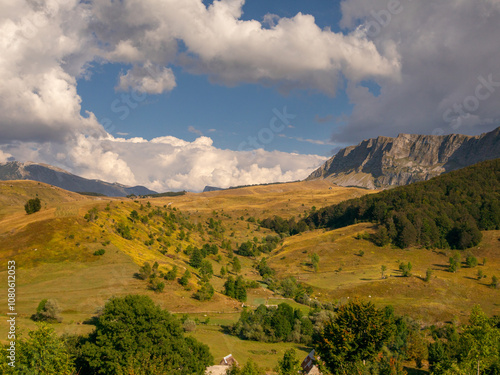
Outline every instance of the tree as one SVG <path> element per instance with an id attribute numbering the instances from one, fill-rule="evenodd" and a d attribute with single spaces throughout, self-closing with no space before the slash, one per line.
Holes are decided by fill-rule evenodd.
<path id="1" fill-rule="evenodd" d="M 165 274 L 165 279 L 171 281 L 176 279 L 177 278 L 178 268 L 175 264 L 172 269 L 168 271 L 166 275 Z"/>
<path id="2" fill-rule="evenodd" d="M 70 375 L 75 373 L 73 360 L 62 340 L 55 334 L 54 329 L 45 324 L 40 324 L 36 330 L 29 331 L 27 339 L 20 337 L 17 343 L 16 352 L 16 370 L 14 373 L 22 374 L 39 375 L 51 374 Z M 0 363 L 0 373 L 10 373 L 5 369 Z M 1 357 L 6 357 L 3 353 Z"/>
<path id="3" fill-rule="evenodd" d="M 384 276 L 384 274 L 387 269 L 388 268 L 384 265 L 382 265 L 381 268 L 381 277 L 382 279 L 386 278 Z"/>
<path id="4" fill-rule="evenodd" d="M 62 317 L 60 317 L 60 308 L 56 300 L 50 299 L 43 299 L 38 305 L 36 313 L 31 316 L 31 319 L 35 321 L 45 322 L 52 323 L 58 323 L 62 322 Z"/>
<path id="5" fill-rule="evenodd" d="M 499 281 L 497 277 L 498 276 L 492 276 L 492 281 L 490 285 L 492 288 L 497 289 L 499 288 Z"/>
<path id="6" fill-rule="evenodd" d="M 200 250 L 198 248 L 194 248 L 194 249 L 190 257 L 190 261 L 189 263 L 192 267 L 197 268 L 198 268 L 201 266 L 203 259 L 203 257 Z"/>
<path id="7" fill-rule="evenodd" d="M 466 258 L 466 263 L 467 267 L 472 268 L 477 266 L 478 264 L 477 258 L 472 255 L 468 255 Z"/>
<path id="8" fill-rule="evenodd" d="M 27 214 L 32 214 L 39 211 L 41 208 L 41 202 L 39 198 L 37 197 L 38 198 L 28 200 L 24 207 Z"/>
<path id="9" fill-rule="evenodd" d="M 431 268 L 428 268 L 426 271 L 426 276 L 424 280 L 424 281 L 429 282 L 431 278 L 433 271 Z"/>
<path id="10" fill-rule="evenodd" d="M 412 264 L 409 262 L 406 264 L 402 262 L 401 262 L 399 266 L 400 271 L 402 272 L 402 276 L 405 277 L 409 277 L 411 276 Z"/>
<path id="11" fill-rule="evenodd" d="M 235 298 L 239 301 L 244 303 L 247 299 L 246 284 L 242 276 L 238 276 L 238 277 L 235 282 Z"/>
<path id="12" fill-rule="evenodd" d="M 318 254 L 316 253 L 314 253 L 310 255 L 311 265 L 312 269 L 313 267 L 314 272 L 318 272 L 320 258 Z"/>
<path id="13" fill-rule="evenodd" d="M 477 279 L 480 280 L 483 278 L 483 272 L 480 268 L 477 272 Z"/>
<path id="14" fill-rule="evenodd" d="M 243 367 L 244 368 L 239 368 L 238 366 L 234 365 L 229 368 L 226 372 L 226 375 L 264 375 L 265 371 L 262 369 L 250 358 Z"/>
<path id="15" fill-rule="evenodd" d="M 189 270 L 186 270 L 183 275 L 179 280 L 179 284 L 180 284 L 185 287 L 188 285 L 190 277 L 191 277 L 191 272 L 190 274 Z"/>
<path id="16" fill-rule="evenodd" d="M 215 291 L 214 290 L 213 286 L 209 283 L 208 282 L 204 282 L 201 286 L 199 290 L 194 294 L 194 298 L 195 298 L 201 301 L 206 301 L 210 300 L 213 296 Z"/>
<path id="17" fill-rule="evenodd" d="M 200 274 L 203 280 L 206 281 L 210 280 L 210 279 L 213 275 L 214 274 L 213 269 L 211 262 L 207 260 L 203 260 L 200 266 Z"/>
<path id="18" fill-rule="evenodd" d="M 313 339 L 316 351 L 332 374 L 352 374 L 353 367 L 374 358 L 389 338 L 393 328 L 390 319 L 386 317 L 383 311 L 377 310 L 373 304 L 369 302 L 354 301 L 340 307 L 335 317 L 326 321 L 322 329 L 315 334 Z"/>
<path id="19" fill-rule="evenodd" d="M 149 285 L 149 289 L 150 289 L 158 293 L 162 292 L 163 291 L 165 287 L 165 283 L 161 281 L 156 277 L 154 277 L 150 279 Z"/>
<path id="20" fill-rule="evenodd" d="M 221 279 L 222 278 L 224 278 L 226 276 L 227 272 L 225 267 L 223 266 L 222 265 L 220 272 Z"/>
<path id="21" fill-rule="evenodd" d="M 463 334 L 459 337 L 463 348 L 467 348 L 463 359 L 464 367 L 469 371 L 477 369 L 477 374 L 479 375 L 481 370 L 486 368 L 498 359 L 499 353 L 498 349 L 500 342 L 500 335 L 499 330 L 491 325 L 488 318 L 477 304 L 473 308 L 469 319 L 469 323 L 464 329 Z"/>
<path id="22" fill-rule="evenodd" d="M 205 368 L 213 362 L 213 358 L 210 353 L 208 347 L 191 337 L 184 336 L 180 321 L 158 306 L 148 296 L 130 295 L 120 298 L 113 298 L 106 303 L 102 314 L 98 319 L 95 329 L 81 347 L 81 353 L 78 360 L 82 373 L 103 374 L 167 374 L 185 375 L 198 374 L 204 374 Z"/>
<path id="23" fill-rule="evenodd" d="M 232 264 L 232 268 L 233 272 L 237 274 L 238 273 L 241 271 L 241 264 L 238 258 L 236 257 L 235 256 Z"/>
<path id="24" fill-rule="evenodd" d="M 146 280 L 147 279 L 151 276 L 152 272 L 152 269 L 150 264 L 148 263 L 150 262 L 145 262 L 143 266 L 139 269 L 139 271 L 136 275 L 136 277 L 142 280 Z"/>
<path id="25" fill-rule="evenodd" d="M 460 268 L 461 267 L 460 254 L 456 253 L 451 257 L 449 259 L 449 264 L 448 271 L 453 273 L 457 272 Z"/>
<path id="26" fill-rule="evenodd" d="M 136 210 L 132 210 L 129 216 L 129 217 L 132 222 L 136 222 L 135 221 L 140 219 L 138 212 Z"/>
<path id="27" fill-rule="evenodd" d="M 88 210 L 87 214 L 85 214 L 84 219 L 86 219 L 88 223 L 89 222 L 93 222 L 98 219 L 98 211 L 97 207 L 93 207 L 92 209 Z"/>
<path id="28" fill-rule="evenodd" d="M 296 375 L 301 371 L 300 361 L 296 357 L 296 351 L 293 347 L 285 352 L 283 358 L 278 361 L 278 365 L 275 370 L 279 375 Z"/>
<path id="29" fill-rule="evenodd" d="M 378 246 L 382 247 L 390 243 L 390 239 L 387 228 L 383 225 L 381 226 L 380 226 L 376 233 L 373 237 L 373 242 Z"/>

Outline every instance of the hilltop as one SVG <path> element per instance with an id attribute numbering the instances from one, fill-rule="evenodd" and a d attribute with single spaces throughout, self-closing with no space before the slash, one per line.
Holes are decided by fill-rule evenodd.
<path id="1" fill-rule="evenodd" d="M 470 136 L 455 134 L 439 136 L 433 135 L 400 134 L 395 138 L 381 136 L 374 139 L 364 140 L 360 144 L 342 149 L 309 176 L 306 180 L 321 179 L 326 179 L 340 186 L 352 186 L 365 187 L 371 189 L 405 185 L 420 181 L 424 181 L 442 174 L 487 160 L 500 158 L 500 127 L 490 132 L 477 136 Z"/>
<path id="2" fill-rule="evenodd" d="M 132 187 L 116 183 L 111 183 L 95 179 L 91 180 L 70 173 L 60 168 L 49 165 L 29 162 L 23 163 L 15 161 L 4 163 L 0 163 L 0 180 L 30 180 L 42 182 L 74 192 L 85 192 L 102 194 L 108 196 L 126 196 L 130 194 L 140 195 L 155 194 L 155 192 L 142 186 L 136 186 Z"/>

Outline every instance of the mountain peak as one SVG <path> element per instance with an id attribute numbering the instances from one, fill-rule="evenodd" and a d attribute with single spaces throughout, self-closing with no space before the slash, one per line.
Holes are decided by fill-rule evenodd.
<path id="1" fill-rule="evenodd" d="M 368 188 L 386 188 L 426 180 L 441 174 L 486 160 L 500 158 L 500 127 L 492 131 L 476 136 L 469 136 L 460 134 L 438 135 L 428 135 L 399 133 L 396 138 L 381 136 L 363 141 L 355 146 L 350 146 L 341 150 L 310 175 L 307 179 L 327 178 L 340 186 L 358 186 Z"/>

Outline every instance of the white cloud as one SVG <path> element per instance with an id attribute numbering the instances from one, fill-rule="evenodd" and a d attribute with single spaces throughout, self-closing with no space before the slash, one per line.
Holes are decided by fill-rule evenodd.
<path id="1" fill-rule="evenodd" d="M 203 134 L 201 130 L 197 129 L 193 126 L 189 126 L 188 129 L 188 131 L 194 134 L 196 134 L 200 136 L 203 136 Z M 209 131 L 210 133 L 210 130 Z"/>
<path id="2" fill-rule="evenodd" d="M 0 151 L 0 163 L 4 163 L 10 160 L 8 159 L 12 157 L 12 155 L 11 154 L 4 152 L 1 150 Z"/>
<path id="3" fill-rule="evenodd" d="M 142 93 L 155 94 L 159 94 L 173 90 L 176 86 L 175 77 L 173 71 L 169 68 L 164 68 L 152 64 L 149 60 L 142 66 L 135 66 L 125 74 L 120 75 L 118 89 L 125 91 L 133 90 Z"/>
<path id="4" fill-rule="evenodd" d="M 500 3 L 496 0 L 459 1 L 445 0 L 430 2 L 421 1 L 353 0 L 343 0 L 341 25 L 351 30 L 365 30 L 371 37 L 378 50 L 385 55 L 390 48 L 401 58 L 401 79 L 397 81 L 380 78 L 374 79 L 380 86 L 380 95 L 376 96 L 354 82 L 349 83 L 347 92 L 354 108 L 345 128 L 341 133 L 333 135 L 335 140 L 345 142 L 354 142 L 379 135 L 394 136 L 398 133 L 453 133 L 476 134 L 493 129 L 500 124 L 500 84 L 492 93 L 481 89 L 480 94 L 489 94 L 487 99 L 475 101 L 476 89 L 482 77 L 487 79 L 490 74 L 494 82 L 500 82 L 500 42 L 496 36 L 500 34 Z M 399 4 L 399 8 L 391 8 L 388 4 Z"/>
<path id="5" fill-rule="evenodd" d="M 199 192 L 207 185 L 225 187 L 248 184 L 298 180 L 306 177 L 327 158 L 315 155 L 302 155 L 275 151 L 269 152 L 261 149 L 243 152 L 219 149 L 213 146 L 212 140 L 207 137 L 199 137 L 191 143 L 174 137 L 166 137 L 156 138 L 150 141 L 140 138 L 129 139 L 108 137 L 100 140 L 81 136 L 67 144 L 39 144 L 26 142 L 4 146 L 5 152 L 0 155 L 13 155 L 18 161 L 34 160 L 54 165 L 68 170 L 83 177 L 100 179 L 111 182 L 119 182 L 131 185 L 140 184 L 157 191 L 166 191 L 186 189 Z"/>
<path id="6" fill-rule="evenodd" d="M 82 72 L 83 64 L 91 58 L 92 54 L 87 48 L 90 36 L 85 33 L 88 23 L 88 6 L 76 0 L 60 2 L 53 0 L 39 3 L 22 1 L 16 2 L 0 0 L 0 7 L 2 11 L 0 15 L 0 66 L 0 111 L 2 115 L 0 121 L 0 142 L 15 140 L 63 140 L 75 132 L 83 131 L 104 134 L 100 126 L 93 115 L 89 113 L 85 118 L 80 115 L 80 99 L 76 90 L 76 76 Z"/>
<path id="7" fill-rule="evenodd" d="M 110 2 L 106 0 L 94 1 L 92 30 L 104 44 L 110 46 L 104 56 L 115 61 L 136 63 L 145 55 L 152 63 L 165 66 L 174 62 L 193 72 L 208 75 L 211 80 L 228 85 L 233 85 L 245 82 L 276 86 L 284 90 L 295 88 L 319 90 L 334 95 L 340 73 L 349 79 L 357 81 L 375 77 L 397 77 L 400 66 L 397 54 L 382 56 L 373 43 L 357 32 L 346 35 L 320 29 L 312 16 L 299 13 L 293 18 L 266 17 L 264 24 L 272 23 L 269 29 L 256 20 L 240 21 L 244 1 L 220 0 L 206 7 L 201 0 L 127 0 L 120 2 Z M 179 54 L 177 50 L 177 40 L 181 40 L 188 51 Z"/>

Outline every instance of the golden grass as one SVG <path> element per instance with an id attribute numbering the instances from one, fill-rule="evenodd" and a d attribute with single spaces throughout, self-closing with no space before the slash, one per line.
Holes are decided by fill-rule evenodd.
<path id="1" fill-rule="evenodd" d="M 193 335 L 209 345 L 217 361 L 231 352 L 242 363 L 250 357 L 269 369 L 275 366 L 285 349 L 295 345 L 289 344 L 267 344 L 244 341 L 222 333 L 219 326 L 233 323 L 238 319 L 242 304 L 220 294 L 225 280 L 216 276 L 211 281 L 217 292 L 212 301 L 201 302 L 191 298 L 197 287 L 196 272 L 188 263 L 188 258 L 183 252 L 175 253 L 175 247 L 202 246 L 205 242 L 221 244 L 220 239 L 212 239 L 206 232 L 206 224 L 209 219 L 221 220 L 225 239 L 231 240 L 233 250 L 241 242 L 276 234 L 246 220 L 251 216 L 261 219 L 275 215 L 286 217 L 306 215 L 310 210 L 374 192 L 362 189 L 338 187 L 326 181 L 313 181 L 252 187 L 183 196 L 133 200 L 125 198 L 98 198 L 82 196 L 43 184 L 28 181 L 0 182 L 0 294 L 6 294 L 6 262 L 14 258 L 17 263 L 17 308 L 20 315 L 18 328 L 34 328 L 34 323 L 28 319 L 42 298 L 56 298 L 62 307 L 64 322 L 56 327 L 58 333 L 88 333 L 93 327 L 80 323 L 93 315 L 110 297 L 128 294 L 147 294 L 164 308 L 179 314 L 187 313 L 202 320 L 210 316 L 211 324 L 199 327 Z M 488 314 L 500 314 L 499 291 L 491 289 L 485 285 L 500 268 L 498 231 L 485 232 L 482 244 L 471 251 L 481 261 L 486 256 L 486 265 L 452 274 L 444 269 L 451 251 L 440 252 L 422 249 L 399 250 L 389 247 L 379 248 L 367 241 L 354 239 L 355 234 L 375 231 L 371 224 L 359 224 L 332 231 L 316 230 L 285 239 L 283 244 L 270 254 L 269 264 L 276 269 L 279 278 L 291 276 L 315 288 L 314 297 L 324 301 L 339 300 L 356 297 L 370 299 L 378 305 L 393 304 L 399 313 L 406 313 L 425 323 L 449 320 L 456 316 L 462 320 L 468 316 L 471 306 L 478 302 Z M 144 244 L 151 232 L 157 238 L 161 234 L 162 220 L 154 215 L 147 224 L 131 223 L 127 218 L 132 210 L 145 214 L 141 209 L 148 201 L 153 206 L 187 216 L 191 223 L 203 225 L 206 233 L 192 232 L 189 240 L 178 240 L 179 228 L 172 234 L 167 255 L 161 255 L 158 241 L 148 246 Z M 159 263 L 163 272 L 175 265 L 179 266 L 179 276 L 188 268 L 194 275 L 187 291 L 176 282 L 167 282 L 164 293 L 149 292 L 146 281 L 136 280 L 133 275 L 145 261 Z M 268 290 L 260 288 L 249 291 L 247 305 L 278 304 L 283 300 Z M 252 258 L 238 257 L 243 267 L 241 274 L 247 279 L 260 280 Z M 25 215 L 24 203 L 37 194 L 42 201 L 42 210 L 32 215 Z M 127 240 L 116 234 L 115 225 L 123 221 L 132 227 L 133 240 Z M 215 274 L 219 275 L 221 266 L 230 264 L 225 250 L 220 250 L 221 259 L 210 255 Z M 398 265 L 400 261 L 413 263 L 412 278 L 399 278 Z M 308 256 L 314 251 L 320 256 L 319 272 L 315 273 L 308 264 Z M 93 224 L 82 218 L 91 207 L 98 207 L 99 217 Z M 434 271 L 432 281 L 427 283 L 420 279 L 430 266 Z M 3 318 L 0 327 L 0 341 L 5 342 L 7 325 Z M 488 277 L 480 282 L 473 278 L 480 267 Z M 381 279 L 380 266 L 386 264 L 389 277 Z M 94 251 L 104 247 L 106 253 L 100 257 L 92 255 Z M 301 306 L 292 301 L 286 300 L 295 307 Z M 301 357 L 308 350 L 303 347 Z"/>

